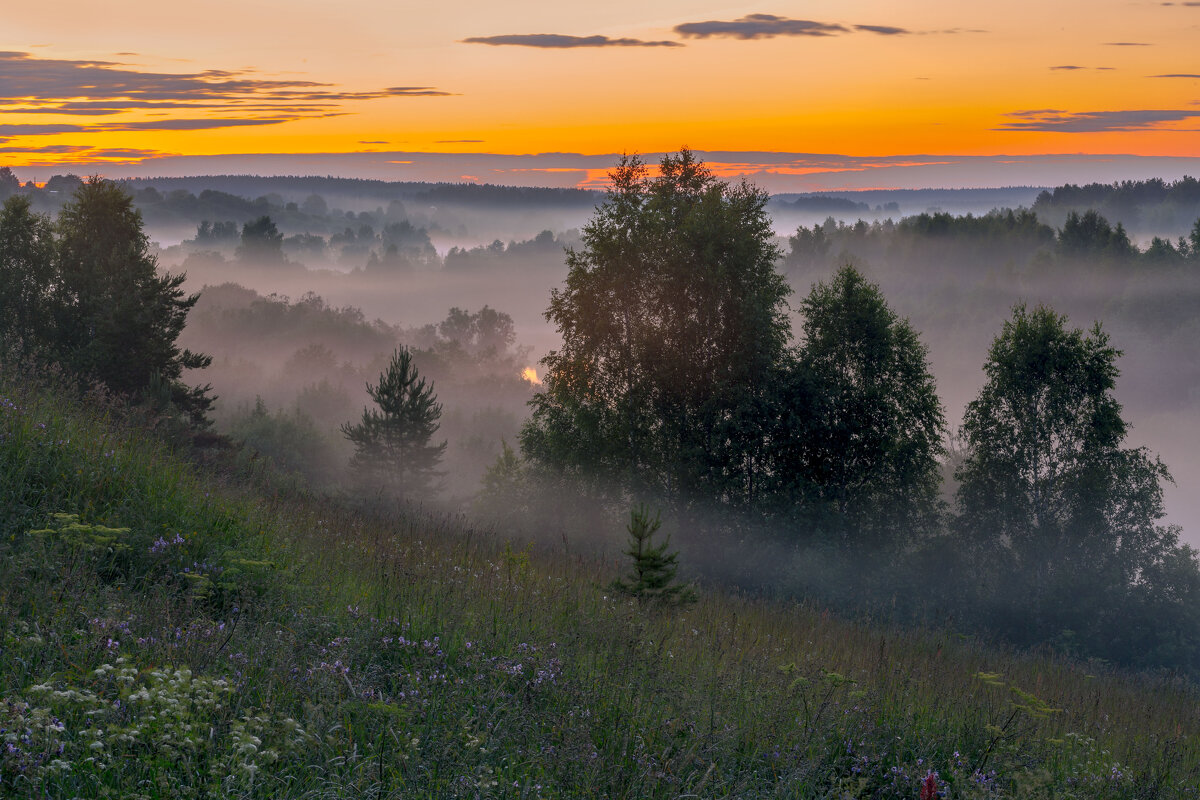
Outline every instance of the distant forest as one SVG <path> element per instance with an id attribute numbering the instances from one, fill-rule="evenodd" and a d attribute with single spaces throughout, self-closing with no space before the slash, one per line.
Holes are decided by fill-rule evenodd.
<path id="1" fill-rule="evenodd" d="M 1043 221 L 1055 225 L 1062 225 L 1070 212 L 1093 210 L 1113 220 L 1120 221 L 1126 228 L 1159 232 L 1173 231 L 1188 226 L 1200 216 L 1200 180 L 1186 176 L 1175 182 L 1154 179 L 1106 184 L 1095 183 L 1079 186 L 1069 184 L 1041 192 L 1032 207 Z"/>

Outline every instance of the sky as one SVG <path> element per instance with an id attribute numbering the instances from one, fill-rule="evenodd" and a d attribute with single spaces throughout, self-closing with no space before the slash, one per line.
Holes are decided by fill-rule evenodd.
<path id="1" fill-rule="evenodd" d="M 1003 5 L 942 0 L 758 2 L 608 0 L 603 3 L 463 0 L 255 2 L 212 0 L 201 5 L 144 0 L 59 0 L 9 5 L 0 34 L 0 160 L 25 180 L 69 172 L 117 177 L 198 174 L 327 174 L 395 180 L 450 180 L 528 185 L 597 186 L 622 152 L 653 155 L 687 146 L 702 153 L 720 175 L 745 175 L 769 191 L 1030 185 L 1200 173 L 1200 2 L 1164 2 L 1011 0 Z"/>

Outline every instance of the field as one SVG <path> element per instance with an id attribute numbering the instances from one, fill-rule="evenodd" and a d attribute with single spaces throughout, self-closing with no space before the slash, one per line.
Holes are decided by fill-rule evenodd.
<path id="1" fill-rule="evenodd" d="M 409 797 L 618 798 L 685 797 L 916 798 L 931 771 L 944 798 L 1173 798 L 1200 794 L 1200 718 L 1195 687 L 1167 676 L 1137 676 L 1041 654 L 1014 654 L 940 630 L 906 630 L 702 586 L 694 604 L 648 608 L 605 589 L 620 565 L 562 557 L 414 507 L 380 512 L 280 489 L 251 465 L 195 466 L 144 432 L 147 423 L 95 397 L 85 405 L 6 364 L 0 371 L 0 768 L 0 793 L 7 797 Z"/>

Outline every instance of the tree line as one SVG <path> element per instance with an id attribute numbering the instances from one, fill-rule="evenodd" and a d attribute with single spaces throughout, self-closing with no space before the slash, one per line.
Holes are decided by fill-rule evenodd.
<path id="1" fill-rule="evenodd" d="M 518 493 L 518 479 L 575 485 L 603 479 L 614 503 L 658 502 L 685 528 L 699 526 L 710 509 L 734 510 L 799 547 L 837 553 L 871 586 L 854 585 L 853 594 L 878 600 L 902 586 L 922 596 L 901 599 L 900 606 L 932 608 L 1023 645 L 1044 644 L 1139 665 L 1164 664 L 1193 671 L 1200 663 L 1200 564 L 1175 527 L 1162 525 L 1166 467 L 1148 451 L 1124 446 L 1128 426 L 1114 397 L 1119 353 L 1099 324 L 1084 332 L 1050 308 L 1017 305 L 994 341 L 983 367 L 987 380 L 963 419 L 952 503 L 939 499 L 948 428 L 919 334 L 853 266 L 843 266 L 798 302 L 803 325 L 795 338 L 789 326 L 788 287 L 775 265 L 781 260 L 765 210 L 767 195 L 749 186 L 722 183 L 686 150 L 664 159 L 655 173 L 635 157 L 616 167 L 607 199 L 582 231 L 582 245 L 568 251 L 566 284 L 553 292 L 546 315 L 562 335 L 563 345 L 544 359 L 545 382 L 520 437 L 522 465 L 507 451 L 489 478 L 493 493 Z M 1028 218 L 1002 216 L 988 223 L 1005 227 L 1038 228 Z M 925 583 L 890 580 L 889 572 L 924 570 Z"/>

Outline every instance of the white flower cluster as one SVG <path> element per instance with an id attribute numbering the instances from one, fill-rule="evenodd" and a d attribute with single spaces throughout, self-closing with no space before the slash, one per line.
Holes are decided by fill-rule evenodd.
<path id="1" fill-rule="evenodd" d="M 213 776 L 229 789 L 253 781 L 259 770 L 290 754 L 310 748 L 313 739 L 296 720 L 281 714 L 259 713 L 252 709 L 234 718 L 229 704 L 233 689 L 227 680 L 194 674 L 188 667 L 165 667 L 140 670 L 122 657 L 93 669 L 86 676 L 87 687 L 49 681 L 29 687 L 26 693 L 37 705 L 20 700 L 0 700 L 0 728 L 5 732 L 0 744 L 6 754 L 0 762 L 0 774 L 9 773 L 37 781 L 51 780 L 65 772 L 135 766 L 138 760 L 124 757 L 136 753 L 143 757 L 165 756 L 174 762 L 209 763 Z"/>

